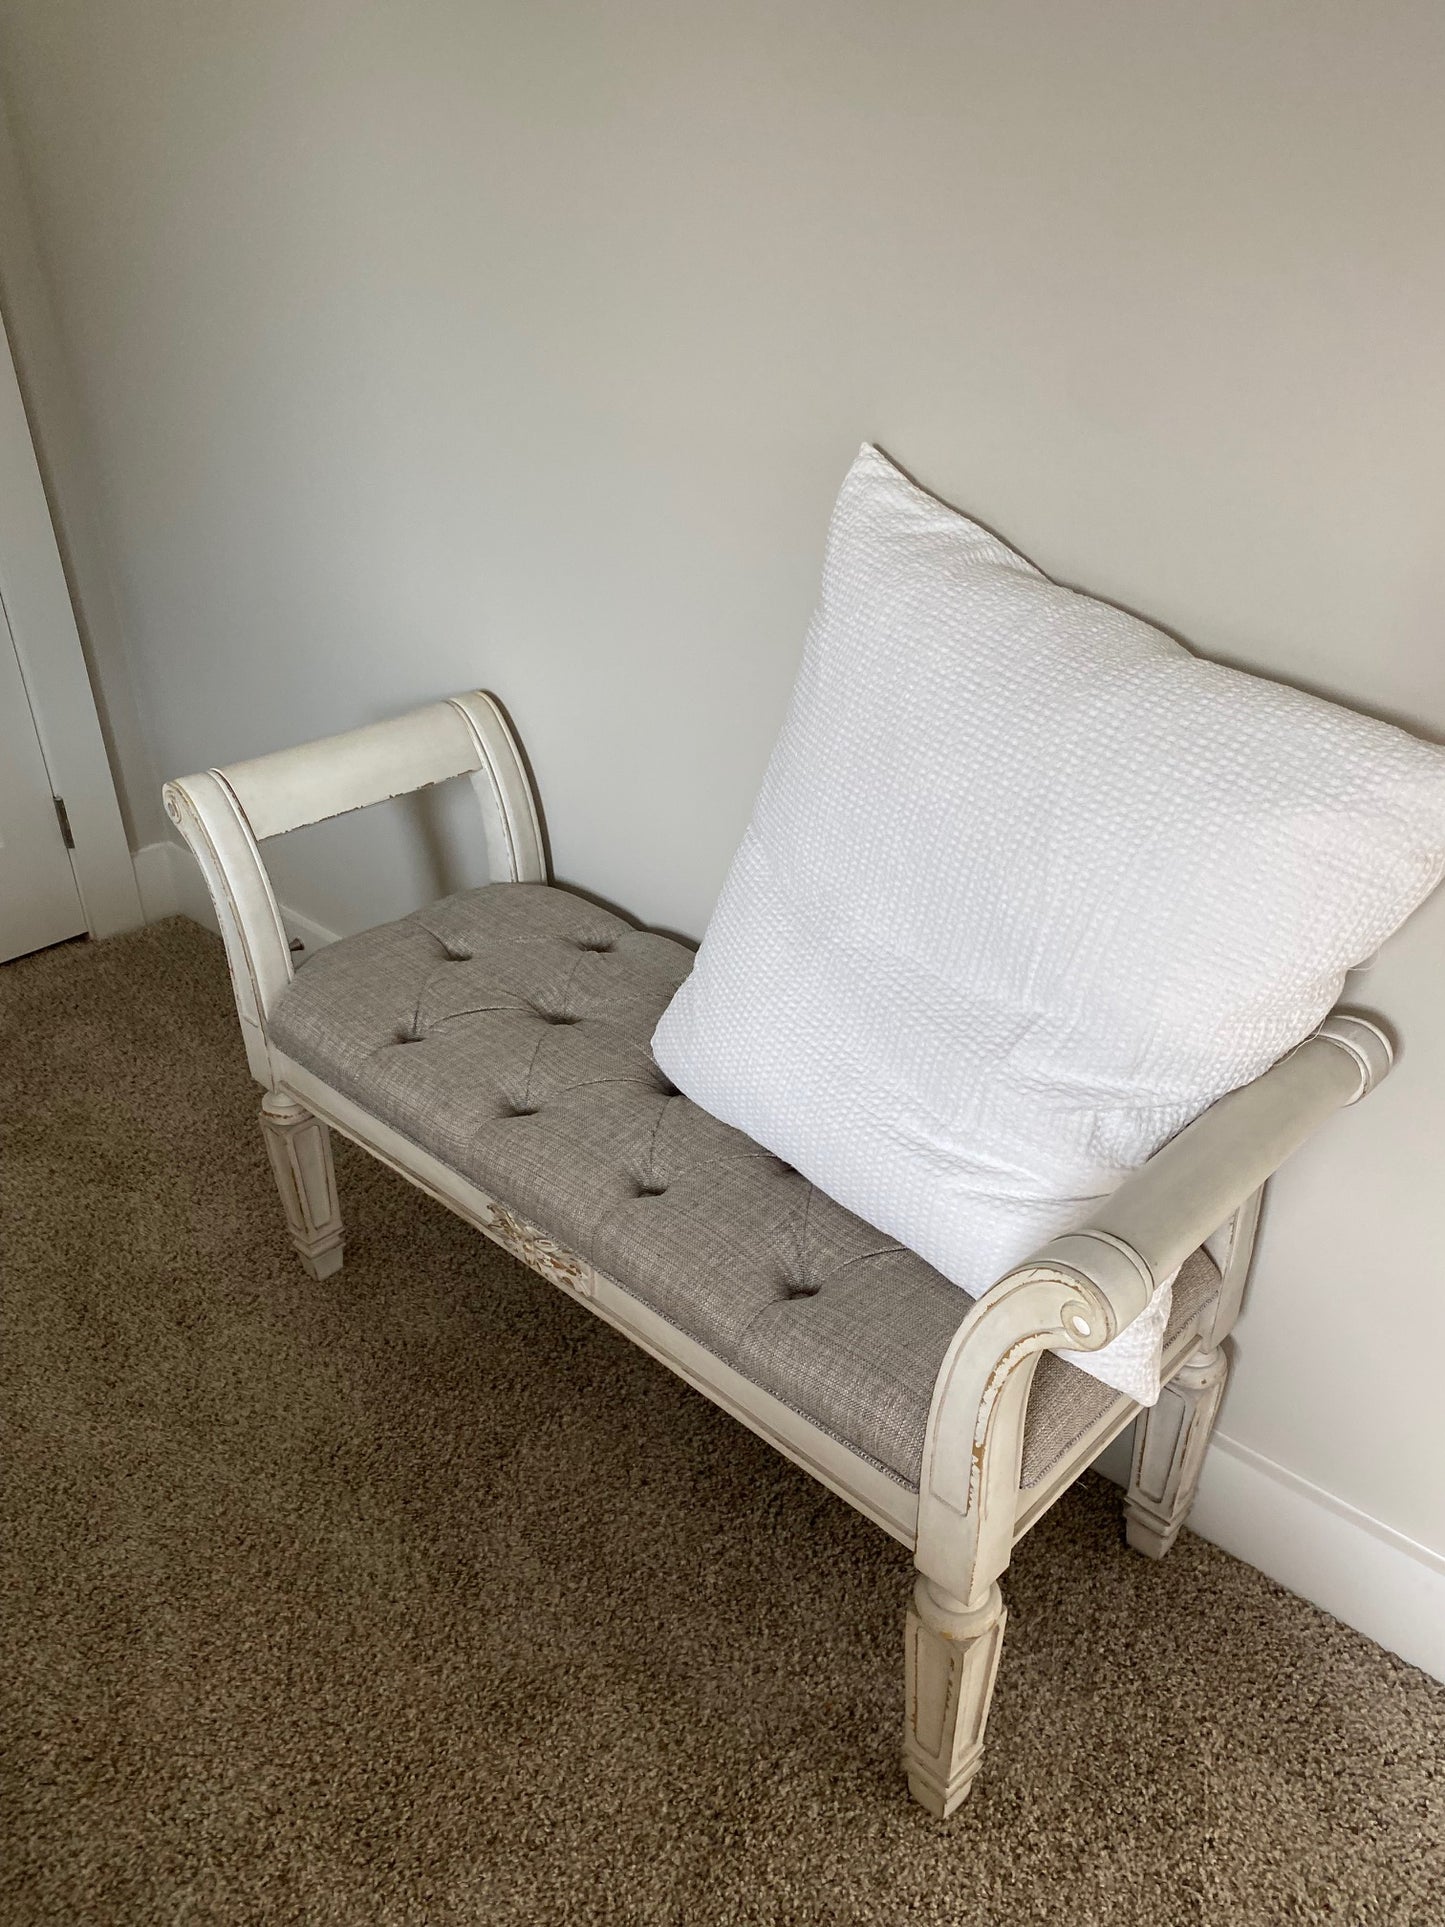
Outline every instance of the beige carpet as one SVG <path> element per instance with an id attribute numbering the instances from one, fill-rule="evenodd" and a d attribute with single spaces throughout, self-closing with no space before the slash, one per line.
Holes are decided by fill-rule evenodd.
<path id="1" fill-rule="evenodd" d="M 2 1916 L 6 1923 L 655 1923 L 1375 1923 L 1445 1922 L 1445 1689 L 1189 1535 L 1158 1569 L 1123 1549 L 1114 1490 L 1088 1479 L 1022 1546 L 1006 1582 L 1012 1612 L 984 1776 L 961 1816 L 942 1829 L 907 1802 L 897 1766 L 908 1560 L 899 1548 L 603 1327 L 368 1159 L 339 1159 L 351 1240 L 343 1273 L 318 1287 L 292 1262 L 265 1164 L 218 945 L 179 920 L 109 944 L 68 946 L 3 968 L 4 1372 L 8 1427 Z"/>

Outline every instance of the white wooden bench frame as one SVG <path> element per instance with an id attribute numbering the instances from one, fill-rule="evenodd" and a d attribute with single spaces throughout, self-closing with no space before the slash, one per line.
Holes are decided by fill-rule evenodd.
<path id="1" fill-rule="evenodd" d="M 522 883 L 547 881 L 547 863 L 534 795 L 519 748 L 496 701 L 475 691 L 382 723 L 167 784 L 165 806 L 199 861 L 219 918 L 250 1068 L 264 1090 L 261 1123 L 293 1242 L 307 1271 L 319 1280 L 341 1265 L 343 1238 L 328 1131 L 340 1130 L 610 1323 L 908 1547 L 919 1573 L 907 1619 L 905 1765 L 913 1796 L 942 1818 L 962 1802 L 978 1769 L 1006 1614 L 998 1583 L 1017 1540 L 1142 1408 L 1121 1396 L 1036 1487 L 1020 1489 L 1024 1425 L 1033 1374 L 1043 1352 L 1098 1350 L 1143 1310 L 1155 1285 L 1207 1241 L 1222 1267 L 1222 1292 L 1169 1346 L 1166 1391 L 1139 1426 L 1125 1511 L 1129 1544 L 1154 1559 L 1169 1551 L 1189 1510 L 1228 1373 L 1224 1342 L 1239 1312 L 1265 1180 L 1328 1115 L 1366 1094 L 1391 1068 L 1391 1043 L 1375 1024 L 1337 1011 L 1314 1036 L 1250 1085 L 1224 1097 L 1127 1180 L 1084 1229 L 1057 1239 L 1006 1276 L 964 1315 L 936 1379 L 917 1494 L 721 1362 L 606 1277 L 278 1050 L 268 1034 L 268 1014 L 293 977 L 290 948 L 258 845 L 271 836 L 466 774 L 483 808 L 492 877 Z"/>

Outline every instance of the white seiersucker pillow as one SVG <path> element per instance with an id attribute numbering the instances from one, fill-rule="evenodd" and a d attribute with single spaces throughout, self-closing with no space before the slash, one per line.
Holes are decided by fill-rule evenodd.
<path id="1" fill-rule="evenodd" d="M 660 1068 L 687 1096 L 785 1159 L 824 1191 L 977 1295 L 1051 1237 L 1085 1221 L 1093 1203 L 1215 1099 L 1254 1078 L 1315 1028 L 1337 999 L 1346 970 L 1367 958 L 1424 898 L 1445 871 L 1445 751 L 1347 709 L 1198 658 L 1145 622 L 1052 582 L 1000 540 L 916 487 L 876 449 L 865 446 L 847 475 L 832 519 L 820 597 L 787 718 L 694 969 L 659 1023 L 653 1045 Z M 1146 1403 L 1158 1396 L 1158 1347 L 1169 1308 L 1166 1280 L 1148 1311 L 1105 1350 L 1074 1361 Z"/>

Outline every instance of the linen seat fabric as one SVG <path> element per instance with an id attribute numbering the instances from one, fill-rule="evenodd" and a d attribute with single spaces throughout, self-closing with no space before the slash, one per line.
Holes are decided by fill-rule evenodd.
<path id="1" fill-rule="evenodd" d="M 941 1358 L 970 1305 L 958 1289 L 922 1259 L 851 1214 L 759 1145 L 678 1094 L 657 1068 L 649 1044 L 660 1015 L 692 968 L 691 951 L 552 886 L 499 884 L 453 896 L 407 918 L 340 941 L 308 959 L 274 1008 L 269 1027 L 280 1050 L 590 1264 L 739 1372 L 909 1486 L 917 1486 L 929 1405 Z M 1025 1440 L 1024 1483 L 1031 1484 L 1118 1399 L 1113 1390 L 1049 1355 L 1038 1366 Z M 1186 1264 L 1175 1289 L 1176 1331 L 1218 1290 L 1216 1268 L 1203 1253 Z"/>

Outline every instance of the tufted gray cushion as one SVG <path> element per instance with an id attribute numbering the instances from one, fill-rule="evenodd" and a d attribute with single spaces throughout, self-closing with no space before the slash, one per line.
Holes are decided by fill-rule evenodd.
<path id="1" fill-rule="evenodd" d="M 692 952 L 565 892 L 541 885 L 488 885 L 333 945 L 310 958 L 272 1012 L 271 1033 L 283 1051 L 621 1285 L 737 1370 L 908 1484 L 916 1486 L 933 1383 L 946 1346 L 969 1309 L 968 1298 L 922 1260 L 837 1205 L 773 1156 L 673 1091 L 654 1064 L 648 1042 L 660 1014 L 692 966 Z M 1024 1484 L 1033 1482 L 1116 1398 L 1106 1387 L 1059 1359 L 1045 1357 L 1036 1376 L 1025 1443 Z M 1187 1265 L 1175 1288 L 1176 1329 L 1218 1288 L 1217 1272 L 1202 1254 Z"/>

